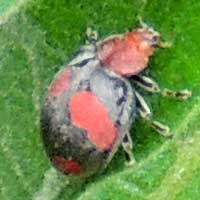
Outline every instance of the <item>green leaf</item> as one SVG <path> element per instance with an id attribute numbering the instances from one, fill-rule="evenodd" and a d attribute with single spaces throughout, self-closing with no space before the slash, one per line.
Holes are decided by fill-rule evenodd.
<path id="1" fill-rule="evenodd" d="M 200 159 L 199 155 L 200 137 L 200 125 L 199 121 L 200 115 L 200 61 L 199 57 L 200 47 L 200 2 L 193 0 L 189 1 L 179 0 L 175 1 L 171 0 L 164 1 L 154 0 L 150 1 L 144 0 L 109 0 L 99 1 L 87 0 L 83 1 L 73 0 L 46 1 L 40 0 L 14 1 L 0 0 L 0 139 L 0 200 L 21 200 L 25 199 L 42 200 L 65 200 L 69 199 L 80 200 L 91 200 L 146 199 L 150 200 L 157 199 L 181 200 L 192 199 L 199 199 L 200 193 Z M 104 37 L 112 34 L 124 32 L 137 26 L 137 15 L 141 15 L 145 22 L 152 26 L 161 33 L 163 40 L 173 42 L 172 48 L 159 50 L 151 60 L 146 73 L 159 82 L 162 87 L 177 89 L 187 88 L 193 91 L 193 96 L 190 100 L 182 102 L 156 95 L 144 94 L 145 98 L 152 108 L 154 114 L 154 118 L 167 124 L 171 127 L 174 137 L 170 140 L 161 137 L 139 120 L 134 121 L 131 133 L 134 143 L 134 154 L 138 164 L 132 168 L 126 168 L 124 154 L 120 148 L 108 168 L 102 175 L 85 181 L 65 176 L 57 172 L 51 165 L 46 157 L 40 136 L 39 120 L 41 104 L 47 87 L 54 75 L 62 65 L 70 60 L 72 53 L 84 43 L 86 26 L 91 26 L 99 31 L 100 36 Z"/>

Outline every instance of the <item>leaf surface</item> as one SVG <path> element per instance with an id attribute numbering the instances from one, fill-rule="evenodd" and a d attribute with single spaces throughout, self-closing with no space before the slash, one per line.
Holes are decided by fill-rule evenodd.
<path id="1" fill-rule="evenodd" d="M 118 0 L 92 1 L 62 0 L 58 1 L 30 0 L 25 1 L 1 0 L 0 5 L 0 135 L 0 200 L 21 200 L 25 199 L 42 200 L 90 200 L 147 199 L 192 200 L 199 199 L 200 193 L 200 159 L 199 155 L 200 137 L 200 125 L 199 121 L 200 115 L 200 61 L 199 57 L 200 47 L 200 2 L 196 1 L 172 0 L 163 1 L 155 0 Z M 138 164 L 132 168 L 126 168 L 124 154 L 120 148 L 106 171 L 100 176 L 91 179 L 86 182 L 62 175 L 52 168 L 45 154 L 40 136 L 39 118 L 40 114 L 40 109 L 46 89 L 51 80 L 60 67 L 71 59 L 72 53 L 84 44 L 86 27 L 90 26 L 99 31 L 99 35 L 103 38 L 112 34 L 121 33 L 137 26 L 137 15 L 141 15 L 145 22 L 152 26 L 161 33 L 163 40 L 173 42 L 172 48 L 159 50 L 151 60 L 146 73 L 159 82 L 162 87 L 177 89 L 187 88 L 193 91 L 193 96 L 190 100 L 183 102 L 144 93 L 145 98 L 152 109 L 154 118 L 169 125 L 175 136 L 170 140 L 161 137 L 139 120 L 134 121 L 131 132 L 134 143 L 134 154 Z"/>

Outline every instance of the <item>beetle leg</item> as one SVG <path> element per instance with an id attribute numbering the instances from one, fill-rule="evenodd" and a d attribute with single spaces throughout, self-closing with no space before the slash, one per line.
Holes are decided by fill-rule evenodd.
<path id="1" fill-rule="evenodd" d="M 154 93 L 159 93 L 164 96 L 167 96 L 175 98 L 181 100 L 185 100 L 192 96 L 191 91 L 187 90 L 188 89 L 178 91 L 174 91 L 166 88 L 162 89 L 160 89 L 159 85 L 153 80 L 150 78 L 145 76 L 139 75 L 135 75 L 134 77 L 133 75 L 133 80 L 136 85 L 144 89 L 149 92 Z"/>
<path id="2" fill-rule="evenodd" d="M 86 43 L 92 43 L 97 41 L 98 37 L 98 35 L 97 31 L 91 29 L 91 27 L 87 27 L 86 33 L 87 37 L 87 39 Z"/>
<path id="3" fill-rule="evenodd" d="M 142 96 L 136 91 L 135 90 L 136 102 L 137 111 L 140 117 L 144 119 L 148 119 L 150 118 L 152 114 L 150 110 L 150 109 Z"/>
<path id="4" fill-rule="evenodd" d="M 133 166 L 136 162 L 133 155 L 132 151 L 133 145 L 132 140 L 130 136 L 129 132 L 125 132 L 127 133 L 125 134 L 122 142 L 122 146 L 126 154 L 126 157 L 128 162 L 128 166 Z"/>
<path id="5" fill-rule="evenodd" d="M 136 101 L 136 105 L 139 116 L 151 127 L 157 132 L 162 135 L 166 137 L 168 137 L 172 136 L 172 135 L 168 126 L 164 125 L 158 121 L 152 120 L 152 114 L 150 110 L 150 109 L 141 95 L 136 91 L 135 90 Z"/>
<path id="6" fill-rule="evenodd" d="M 140 75 L 134 75 L 131 80 L 133 80 L 134 83 L 138 86 L 149 92 L 153 93 L 157 93 L 160 92 L 160 88 L 158 84 L 153 80 L 148 77 Z"/>
<path id="7" fill-rule="evenodd" d="M 190 97 L 192 96 L 192 92 L 186 89 L 178 91 L 175 91 L 165 88 L 161 91 L 161 93 L 163 96 L 167 96 L 175 98 L 182 100 L 186 100 Z"/>

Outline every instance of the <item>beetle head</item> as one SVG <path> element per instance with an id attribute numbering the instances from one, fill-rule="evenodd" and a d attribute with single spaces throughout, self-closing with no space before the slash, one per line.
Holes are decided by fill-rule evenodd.
<path id="1" fill-rule="evenodd" d="M 153 52 L 154 49 L 158 47 L 160 47 L 160 42 L 161 44 L 160 38 L 160 34 L 152 28 L 143 23 L 141 27 L 132 31 L 128 33 L 128 39 L 133 42 L 133 45 L 137 44 L 138 48 L 139 51 L 148 52 L 151 54 L 150 52 Z"/>

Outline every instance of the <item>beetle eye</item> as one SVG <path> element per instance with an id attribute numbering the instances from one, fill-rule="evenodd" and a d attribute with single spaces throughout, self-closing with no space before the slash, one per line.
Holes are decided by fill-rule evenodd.
<path id="1" fill-rule="evenodd" d="M 152 38 L 152 42 L 158 42 L 160 38 L 158 35 L 154 35 Z"/>
<path id="2" fill-rule="evenodd" d="M 155 48 L 158 47 L 158 44 L 160 40 L 160 36 L 159 35 L 155 35 L 151 38 L 150 45 Z"/>

